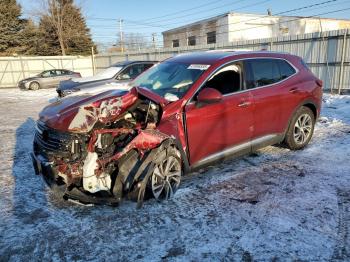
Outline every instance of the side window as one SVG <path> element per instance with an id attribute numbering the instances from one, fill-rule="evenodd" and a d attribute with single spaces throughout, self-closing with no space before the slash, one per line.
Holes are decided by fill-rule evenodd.
<path id="1" fill-rule="evenodd" d="M 61 70 L 61 75 L 68 75 L 71 73 L 67 70 Z"/>
<path id="2" fill-rule="evenodd" d="M 254 59 L 252 60 L 247 60 L 246 62 L 247 66 L 250 70 L 250 74 L 248 74 L 246 82 L 246 85 L 248 89 L 259 87 L 272 84 L 280 81 L 281 77 L 279 68 L 278 63 L 279 59 Z"/>
<path id="3" fill-rule="evenodd" d="M 283 60 L 278 60 L 278 62 L 280 73 L 280 80 L 286 79 L 287 78 L 294 74 L 296 72 L 294 68 L 287 62 Z"/>
<path id="4" fill-rule="evenodd" d="M 40 75 L 43 77 L 50 77 L 51 75 L 50 76 L 50 71 L 45 71 Z"/>
<path id="5" fill-rule="evenodd" d="M 56 74 L 56 70 L 50 70 L 50 77 L 54 77 L 58 74 Z"/>
<path id="6" fill-rule="evenodd" d="M 226 66 L 215 73 L 208 80 L 203 87 L 204 88 L 212 88 L 216 89 L 222 93 L 223 95 L 233 93 L 241 90 L 242 77 L 242 64 L 240 63 L 235 63 L 230 65 Z"/>
<path id="7" fill-rule="evenodd" d="M 64 75 L 64 71 L 59 70 L 55 70 L 57 76 Z"/>
<path id="8" fill-rule="evenodd" d="M 154 65 L 152 64 L 144 64 L 143 67 L 144 65 L 143 70 L 144 71 L 145 71 L 152 67 Z"/>
<path id="9" fill-rule="evenodd" d="M 144 71 L 144 65 L 142 64 L 137 64 L 129 67 L 122 72 L 118 78 L 120 80 L 127 80 L 136 78 L 136 77 Z"/>

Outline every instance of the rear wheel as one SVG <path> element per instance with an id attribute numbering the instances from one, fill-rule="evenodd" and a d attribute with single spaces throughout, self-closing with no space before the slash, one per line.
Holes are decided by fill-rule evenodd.
<path id="1" fill-rule="evenodd" d="M 313 113 L 309 108 L 305 107 L 301 107 L 297 111 L 293 117 L 285 137 L 284 144 L 285 142 L 286 146 L 292 150 L 296 150 L 304 148 L 308 144 L 312 137 L 314 129 L 315 121 L 315 117 Z"/>
<path id="2" fill-rule="evenodd" d="M 40 84 L 37 82 L 32 82 L 31 84 L 30 82 L 29 89 L 32 90 L 36 90 L 40 89 Z"/>

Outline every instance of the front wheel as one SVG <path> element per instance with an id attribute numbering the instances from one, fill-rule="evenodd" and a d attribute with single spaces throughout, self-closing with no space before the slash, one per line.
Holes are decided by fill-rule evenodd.
<path id="1" fill-rule="evenodd" d="M 40 89 L 40 84 L 37 82 L 32 82 L 31 84 L 30 82 L 29 89 L 32 90 L 36 90 Z"/>
<path id="2" fill-rule="evenodd" d="M 315 121 L 315 117 L 313 113 L 309 108 L 305 107 L 301 107 L 297 111 L 293 117 L 285 137 L 284 142 L 289 149 L 294 150 L 298 150 L 304 148 L 308 144 L 312 137 L 314 129 Z"/>
<path id="3" fill-rule="evenodd" d="M 172 197 L 175 193 L 180 184 L 182 173 L 181 161 L 180 157 L 175 154 L 171 153 L 166 155 L 166 157 L 157 163 L 154 167 L 149 183 L 149 188 L 154 198 L 159 201 L 166 200 Z"/>

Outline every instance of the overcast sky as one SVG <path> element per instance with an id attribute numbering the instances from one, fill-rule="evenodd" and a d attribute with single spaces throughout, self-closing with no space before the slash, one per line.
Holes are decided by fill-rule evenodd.
<path id="1" fill-rule="evenodd" d="M 87 23 L 91 30 L 95 42 L 110 43 L 116 42 L 117 37 L 119 30 L 119 19 L 123 19 L 123 31 L 142 33 L 150 42 L 152 33 L 157 33 L 157 41 L 161 42 L 161 32 L 175 27 L 230 11 L 249 13 L 266 14 L 269 7 L 274 14 L 318 3 L 326 2 L 328 0 L 313 0 L 309 1 L 303 0 L 215 0 L 134 0 L 78 0 L 77 3 L 82 6 L 83 12 L 87 19 Z M 284 15 L 293 15 L 301 16 L 320 15 L 324 17 L 339 18 L 350 19 L 350 10 L 343 10 L 350 7 L 350 0 L 329 0 L 328 3 L 310 8 L 286 13 Z M 30 16 L 35 1 L 27 0 L 18 0 L 23 8 L 24 16 Z M 323 13 L 342 10 L 328 15 Z"/>

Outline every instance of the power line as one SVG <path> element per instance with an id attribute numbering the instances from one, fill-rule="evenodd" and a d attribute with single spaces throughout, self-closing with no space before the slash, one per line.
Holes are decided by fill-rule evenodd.
<path id="1" fill-rule="evenodd" d="M 293 9 L 280 12 L 279 12 L 273 15 L 276 16 L 292 12 L 310 8 L 313 7 L 323 5 L 334 2 L 339 1 L 337 0 L 329 0 L 319 3 L 308 5 L 301 7 Z M 247 22 L 258 20 L 262 18 L 270 17 L 270 15 L 264 15 L 266 16 L 261 16 L 257 18 L 250 19 L 237 22 L 233 22 L 219 25 L 215 26 L 210 26 L 210 28 L 219 27 L 223 25 L 229 25 L 238 24 L 242 23 Z M 254 5 L 262 4 L 263 0 L 262 2 L 254 3 Z M 206 19 L 213 17 L 213 16 L 209 17 L 203 18 Z M 233 11 L 240 10 L 238 9 L 234 9 L 236 10 L 231 10 Z M 209 27 L 205 28 L 203 29 L 209 29 L 207 28 Z M 183 27 L 182 26 L 178 26 L 181 27 Z M 218 16 L 220 15 L 215 15 Z M 190 32 L 192 31 L 187 31 Z M 248 7 L 250 7 L 249 5 Z M 243 8 L 245 8 L 244 6 Z M 186 25 L 182 25 L 184 26 Z"/>
<path id="2" fill-rule="evenodd" d="M 124 21 L 133 25 L 140 25 L 144 27 L 155 27 L 164 29 L 168 26 L 173 24 L 162 25 L 154 24 L 153 22 L 151 23 L 145 23 L 144 21 L 150 20 L 148 19 L 147 19 L 140 21 L 126 20 Z M 240 2 L 242 2 L 245 0 L 239 0 L 233 3 L 227 4 L 217 7 L 206 10 L 200 12 L 192 13 L 193 14 L 199 14 L 205 12 L 212 11 L 212 10 L 232 5 L 232 4 L 236 4 Z M 119 19 L 113 18 L 106 18 L 90 17 L 92 18 L 88 18 L 88 20 L 108 21 L 114 21 Z M 234 9 L 237 10 L 243 9 L 245 8 L 258 5 L 267 2 L 272 1 L 270 0 L 265 0 L 259 2 L 248 5 L 238 8 Z M 188 14 L 179 17 L 175 17 L 170 19 L 166 19 L 163 21 L 175 20 L 179 18 L 185 17 L 192 14 Z M 212 17 L 214 15 L 212 15 L 208 17 Z M 204 19 L 202 18 L 197 18 L 200 19 Z"/>
<path id="3" fill-rule="evenodd" d="M 195 13 L 191 13 L 180 16 L 175 17 L 171 18 L 164 19 L 158 20 L 151 22 L 153 25 L 153 23 L 157 23 L 167 21 L 177 20 L 177 19 L 189 16 L 190 15 L 201 13 L 203 13 L 214 10 L 219 9 L 223 7 L 231 6 L 231 5 L 246 1 L 247 0 L 240 0 L 227 4 L 223 5 L 208 9 L 200 11 L 201 12 L 196 11 Z M 140 24 L 144 24 L 144 21 L 136 21 L 126 20 L 130 23 Z M 270 0 L 266 0 L 262 2 L 268 2 L 272 0 Z M 244 8 L 246 7 L 241 7 Z"/>
<path id="4" fill-rule="evenodd" d="M 323 2 L 322 2 L 304 6 L 302 7 L 292 9 L 276 13 L 274 16 L 280 15 L 288 13 L 302 10 L 307 9 L 318 6 L 323 5 L 324 5 L 331 3 L 339 1 L 337 0 L 328 0 Z M 269 15 L 264 15 L 266 16 L 261 16 L 254 18 L 250 18 L 242 21 L 236 22 L 231 22 L 225 23 L 218 25 L 212 26 L 212 25 L 201 28 L 205 30 L 208 29 L 212 29 L 220 27 L 227 25 L 232 25 L 236 24 L 245 23 L 258 20 L 263 18 L 270 17 Z M 189 30 L 185 32 L 188 33 L 195 32 L 195 30 Z M 186 26 L 187 25 L 183 25 L 182 27 Z M 169 30 L 173 30 L 175 29 L 171 29 Z"/>
<path id="5" fill-rule="evenodd" d="M 188 9 L 184 9 L 173 13 L 169 13 L 161 16 L 150 18 L 141 21 L 139 22 L 146 21 L 162 18 L 171 16 L 185 12 L 189 11 L 194 10 L 200 9 L 201 7 L 205 7 L 209 5 L 216 4 L 219 2 L 225 1 L 223 0 L 217 0 L 215 1 L 209 2 L 205 4 L 193 7 Z"/>
<path id="6" fill-rule="evenodd" d="M 345 8 L 337 10 L 327 12 L 313 15 L 309 16 L 297 17 L 298 18 L 283 21 L 275 22 L 277 23 L 268 24 L 268 27 L 269 26 L 278 25 L 276 24 L 281 24 L 289 22 L 301 20 L 307 18 L 319 18 L 319 16 L 324 15 L 340 12 L 348 10 L 350 10 L 350 6 L 349 8 Z M 220 32 L 216 33 L 216 35 L 225 34 L 235 32 L 244 31 L 252 29 L 254 29 L 267 26 L 267 25 L 259 25 L 257 26 L 246 28 L 235 30 L 229 30 L 224 32 Z M 205 35 L 197 35 L 200 36 L 207 36 Z"/>
<path id="7" fill-rule="evenodd" d="M 344 8 L 336 10 L 326 12 L 308 16 L 299 17 L 292 19 L 289 20 L 285 20 L 281 22 L 280 21 L 275 23 L 269 24 L 269 26 L 278 25 L 276 24 L 281 24 L 289 22 L 301 20 L 307 18 L 319 18 L 319 16 L 324 15 L 336 13 L 345 11 L 350 10 L 350 7 L 346 8 Z M 242 29 L 234 30 L 230 30 L 223 32 L 216 33 L 216 35 L 225 34 L 233 32 L 243 31 L 264 27 L 267 25 L 258 25 L 260 26 L 256 26 Z M 197 35 L 200 36 L 207 36 L 205 35 Z"/>
<path id="8" fill-rule="evenodd" d="M 327 4 L 330 3 L 338 1 L 339 0 L 329 0 L 319 3 L 317 3 L 298 8 L 293 9 L 281 12 L 274 14 L 274 16 L 283 14 L 291 12 L 298 11 L 309 8 Z M 149 24 L 143 24 L 145 23 L 141 24 L 143 27 L 133 28 L 130 26 L 125 26 L 125 28 L 134 29 L 144 29 L 147 27 L 156 27 L 160 28 L 165 29 L 169 27 L 174 26 L 174 23 L 167 24 L 163 25 Z M 231 11 L 235 11 L 239 10 L 253 6 L 259 5 L 267 2 L 272 0 L 264 0 L 266 1 L 261 1 L 257 2 L 241 7 Z M 265 17 L 269 17 L 269 15 L 265 15 L 267 16 L 262 16 L 257 18 L 245 20 L 245 21 L 236 22 L 223 24 L 218 26 L 214 26 L 215 27 L 219 27 L 223 25 L 237 24 L 239 23 L 248 22 L 260 19 Z M 197 19 L 198 21 L 211 18 L 217 16 L 224 15 L 221 13 L 219 14 L 213 15 L 200 18 Z M 189 20 L 188 20 L 180 21 L 182 22 L 180 23 L 193 21 L 193 19 Z M 133 21 L 127 20 L 124 21 L 128 23 L 133 23 Z M 105 18 L 108 19 L 108 20 L 113 18 Z M 192 32 L 193 30 L 191 31 L 186 31 L 188 32 Z M 98 19 L 102 19 L 104 18 L 100 18 Z M 213 28 L 213 26 L 209 27 Z M 177 26 L 180 27 L 182 26 Z M 203 28 L 206 29 L 208 28 Z"/>
<path id="9" fill-rule="evenodd" d="M 285 11 L 277 13 L 278 14 L 283 14 L 291 12 L 299 11 L 304 9 L 308 9 L 322 5 L 338 1 L 336 0 L 329 0 L 331 1 L 327 1 L 310 5 Z M 350 9 L 350 8 L 346 8 L 348 9 L 342 9 L 334 11 L 328 12 L 323 13 L 311 16 L 307 16 L 290 20 L 285 20 L 285 21 L 272 24 L 269 25 L 272 25 L 279 24 L 288 22 L 293 21 L 300 20 L 306 18 L 311 18 L 317 16 L 344 11 Z M 215 33 L 218 35 L 226 33 L 233 32 L 241 31 L 262 27 L 267 25 L 260 25 L 262 26 L 257 26 L 248 28 L 231 31 Z M 260 19 L 264 17 L 268 17 L 269 16 L 264 16 L 262 17 L 256 18 L 243 21 L 241 22 L 246 22 L 255 20 Z M 229 24 L 233 24 L 238 23 L 236 22 L 234 23 L 227 23 Z M 162 43 L 162 41 L 158 41 L 156 42 Z M 199 35 L 199 37 L 202 36 L 206 36 L 204 35 Z M 332 7 L 334 5 L 333 3 Z M 108 38 L 108 36 L 105 37 Z M 146 36 L 149 37 L 151 36 Z"/>

